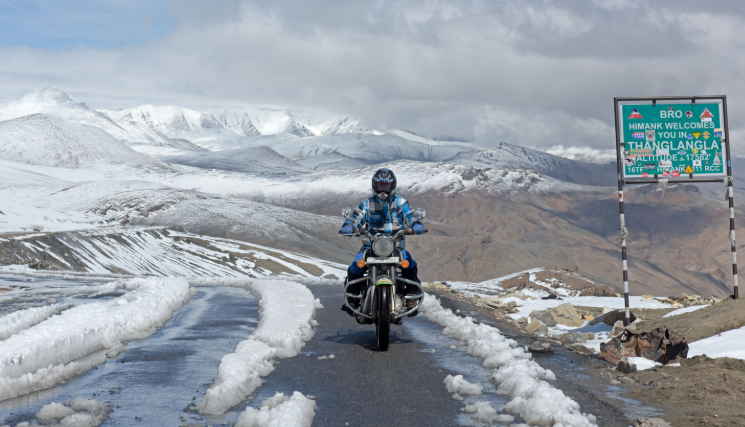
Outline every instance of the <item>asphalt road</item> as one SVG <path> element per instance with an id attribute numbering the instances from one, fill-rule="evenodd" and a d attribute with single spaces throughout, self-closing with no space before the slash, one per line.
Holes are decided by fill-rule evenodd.
<path id="1" fill-rule="evenodd" d="M 486 400 L 501 413 L 507 399 L 496 394 L 495 385 L 489 382 L 491 371 L 482 368 L 479 360 L 467 355 L 455 341 L 442 335 L 442 329 L 421 316 L 404 319 L 404 326 L 393 326 L 390 349 L 384 353 L 377 350 L 374 326 L 357 324 L 355 320 L 339 309 L 342 304 L 341 286 L 309 286 L 325 307 L 317 311 L 318 328 L 299 356 L 276 360 L 276 368 L 247 404 L 255 406 L 278 391 L 289 395 L 296 390 L 314 398 L 317 404 L 313 426 L 370 426 L 393 425 L 432 426 L 476 425 L 462 409 L 468 403 Z M 144 341 L 132 342 L 123 354 L 61 386 L 0 403 L 0 419 L 10 424 L 35 420 L 35 415 L 45 403 L 66 401 L 82 396 L 113 404 L 116 408 L 104 426 L 180 425 L 183 421 L 192 426 L 232 424 L 247 405 L 238 405 L 222 416 L 204 418 L 183 409 L 194 399 L 199 399 L 212 381 L 222 356 L 233 351 L 237 343 L 249 336 L 258 322 L 256 300 L 246 290 L 230 288 L 198 288 L 198 294 L 166 326 Z M 539 363 L 555 372 L 558 378 L 554 385 L 579 402 L 583 410 L 597 415 L 599 426 L 624 427 L 630 424 L 626 415 L 648 415 L 655 411 L 627 398 L 619 398 L 620 390 L 599 382 L 588 371 L 599 367 L 597 360 L 558 349 L 553 356 L 538 358 Z M 484 385 L 483 395 L 457 402 L 447 391 L 443 379 L 449 374 L 462 374 L 468 381 Z M 458 309 L 488 323 L 489 319 L 462 302 L 443 300 L 443 305 Z M 502 332 L 526 344 L 530 340 L 506 328 Z"/>

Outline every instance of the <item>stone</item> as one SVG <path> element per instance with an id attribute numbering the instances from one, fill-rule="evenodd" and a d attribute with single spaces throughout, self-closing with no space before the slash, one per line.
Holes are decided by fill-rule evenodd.
<path id="1" fill-rule="evenodd" d="M 623 357 L 619 362 L 616 369 L 618 371 L 627 374 L 638 371 L 636 365 L 630 362 L 627 357 Z"/>
<path id="2" fill-rule="evenodd" d="M 617 321 L 616 321 L 611 332 L 611 336 L 615 336 L 619 334 L 625 329 L 632 330 L 630 331 L 635 331 L 636 329 L 636 324 L 632 323 L 627 327 L 623 326 L 624 321 L 623 320 L 619 320 Z"/>
<path id="3" fill-rule="evenodd" d="M 573 344 L 570 344 L 566 345 L 566 349 L 567 348 L 581 354 L 588 355 L 594 354 L 594 350 L 581 344 L 577 343 Z"/>
<path id="4" fill-rule="evenodd" d="M 620 376 L 617 380 L 624 384 L 636 384 L 636 381 L 633 379 L 627 376 Z"/>
<path id="5" fill-rule="evenodd" d="M 560 324 L 573 327 L 583 326 L 584 322 L 571 303 L 566 303 L 553 308 L 541 311 L 535 311 L 530 315 L 543 322 L 547 326 L 551 327 Z"/>
<path id="6" fill-rule="evenodd" d="M 533 334 L 537 335 L 541 335 L 548 336 L 548 329 L 546 325 L 541 321 L 535 318 L 531 318 L 531 322 L 526 326 L 526 331 Z"/>
<path id="7" fill-rule="evenodd" d="M 569 344 L 580 343 L 586 342 L 586 341 L 595 339 L 595 334 L 591 332 L 585 333 L 568 333 L 564 335 L 560 338 L 562 342 Z"/>
<path id="8" fill-rule="evenodd" d="M 634 427 L 670 427 L 672 426 L 661 418 L 637 418 L 635 421 Z"/>
<path id="9" fill-rule="evenodd" d="M 611 310 L 610 312 L 604 313 L 597 317 L 593 319 L 588 323 L 593 326 L 602 322 L 609 326 L 613 326 L 618 320 L 625 320 L 625 310 Z M 630 311 L 630 322 L 634 322 L 638 318 Z"/>
<path id="10" fill-rule="evenodd" d="M 532 353 L 545 354 L 549 353 L 553 353 L 553 349 L 550 343 L 546 342 L 542 342 L 538 341 L 540 342 L 535 342 L 528 347 L 528 350 Z"/>
<path id="11" fill-rule="evenodd" d="M 591 320 L 594 318 L 590 315 L 584 315 L 583 318 L 585 320 Z"/>

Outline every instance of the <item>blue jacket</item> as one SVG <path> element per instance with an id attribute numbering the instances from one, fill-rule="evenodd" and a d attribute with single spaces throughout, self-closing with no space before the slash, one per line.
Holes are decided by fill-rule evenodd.
<path id="1" fill-rule="evenodd" d="M 385 234 L 394 234 L 404 227 L 411 227 L 413 224 L 412 220 L 413 212 L 405 198 L 400 197 L 394 190 L 384 202 L 375 195 L 361 202 L 357 209 L 358 213 L 354 216 L 358 223 L 358 225 L 349 219 L 345 220 L 344 224 L 350 224 L 356 227 L 364 228 L 372 234 L 380 233 Z M 401 244 L 402 249 L 406 247 L 403 240 Z M 364 246 L 370 246 L 367 241 Z"/>

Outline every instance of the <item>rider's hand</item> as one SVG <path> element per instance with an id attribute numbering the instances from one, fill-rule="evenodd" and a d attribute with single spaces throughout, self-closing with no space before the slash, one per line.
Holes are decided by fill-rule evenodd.
<path id="1" fill-rule="evenodd" d="M 353 232 L 353 226 L 350 224 L 344 224 L 341 229 L 341 233 L 344 234 L 352 234 Z"/>
<path id="2" fill-rule="evenodd" d="M 419 223 L 417 223 L 412 226 L 412 231 L 415 232 L 413 233 L 418 235 L 424 233 L 424 228 L 423 224 Z"/>

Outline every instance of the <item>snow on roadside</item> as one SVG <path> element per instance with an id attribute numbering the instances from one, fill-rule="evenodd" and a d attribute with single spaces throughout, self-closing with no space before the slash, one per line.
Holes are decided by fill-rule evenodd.
<path id="1" fill-rule="evenodd" d="M 696 341 L 689 344 L 688 358 L 700 355 L 705 355 L 711 358 L 718 358 L 725 357 L 745 359 L 745 345 L 741 345 L 745 342 L 745 327 L 727 331 L 720 334 Z"/>
<path id="2" fill-rule="evenodd" d="M 70 427 L 94 427 L 98 426 L 108 419 L 113 409 L 113 404 L 106 405 L 93 399 L 88 399 L 79 397 L 74 400 L 60 404 L 53 402 L 43 406 L 41 410 L 37 413 L 37 419 L 42 421 L 43 425 Z M 55 421 L 59 421 L 59 424 L 48 424 Z"/>
<path id="3" fill-rule="evenodd" d="M 317 302 L 310 290 L 302 284 L 288 281 L 277 280 L 229 279 L 216 278 L 212 279 L 194 279 L 191 284 L 201 286 L 228 286 L 245 288 L 259 300 L 259 324 L 251 336 L 239 344 L 234 352 L 223 357 L 216 378 L 196 407 L 201 414 L 220 414 L 232 407 L 246 400 L 261 384 L 260 376 L 268 375 L 273 369 L 274 357 L 291 357 L 297 355 L 305 344 L 314 334 L 312 327 L 318 324 L 314 321 Z"/>
<path id="4" fill-rule="evenodd" d="M 463 375 L 455 375 L 457 376 L 448 375 L 442 382 L 446 384 L 446 388 L 449 393 L 456 394 L 463 396 L 469 395 L 474 396 L 482 394 L 483 386 L 476 383 L 471 383 L 464 379 Z"/>
<path id="5" fill-rule="evenodd" d="M 282 393 L 278 393 L 274 396 L 265 400 L 260 406 L 258 410 L 252 407 L 248 407 L 239 417 L 234 427 L 311 427 L 315 414 L 315 401 L 304 396 L 302 393 L 295 391 L 291 397 L 287 397 Z"/>
<path id="6" fill-rule="evenodd" d="M 107 356 L 123 352 L 125 342 L 148 337 L 167 322 L 172 316 L 188 302 L 192 295 L 187 280 L 174 278 L 148 278 L 117 282 L 115 287 L 126 289 L 127 293 L 115 299 L 87 304 L 72 308 L 18 333 L 0 343 L 0 401 L 51 387 L 105 362 Z"/>
<path id="7" fill-rule="evenodd" d="M 426 295 L 421 311 L 427 319 L 444 327 L 443 334 L 459 340 L 466 348 L 467 353 L 484 360 L 483 364 L 484 368 L 494 368 L 492 379 L 498 383 L 497 393 L 508 396 L 512 399 L 505 407 L 506 411 L 520 416 L 528 425 L 539 426 L 570 425 L 574 427 L 597 427 L 595 415 L 581 413 L 579 404 L 546 382 L 557 379 L 552 372 L 543 368 L 531 359 L 531 355 L 515 341 L 504 337 L 498 329 L 484 324 L 476 324 L 470 316 L 465 318 L 455 315 L 451 310 L 443 308 L 436 297 Z"/>
<path id="8" fill-rule="evenodd" d="M 52 304 L 46 306 L 30 308 L 16 311 L 0 318 L 0 340 L 4 340 L 17 333 L 25 329 L 29 328 L 38 324 L 52 316 L 72 307 L 74 304 Z"/>

